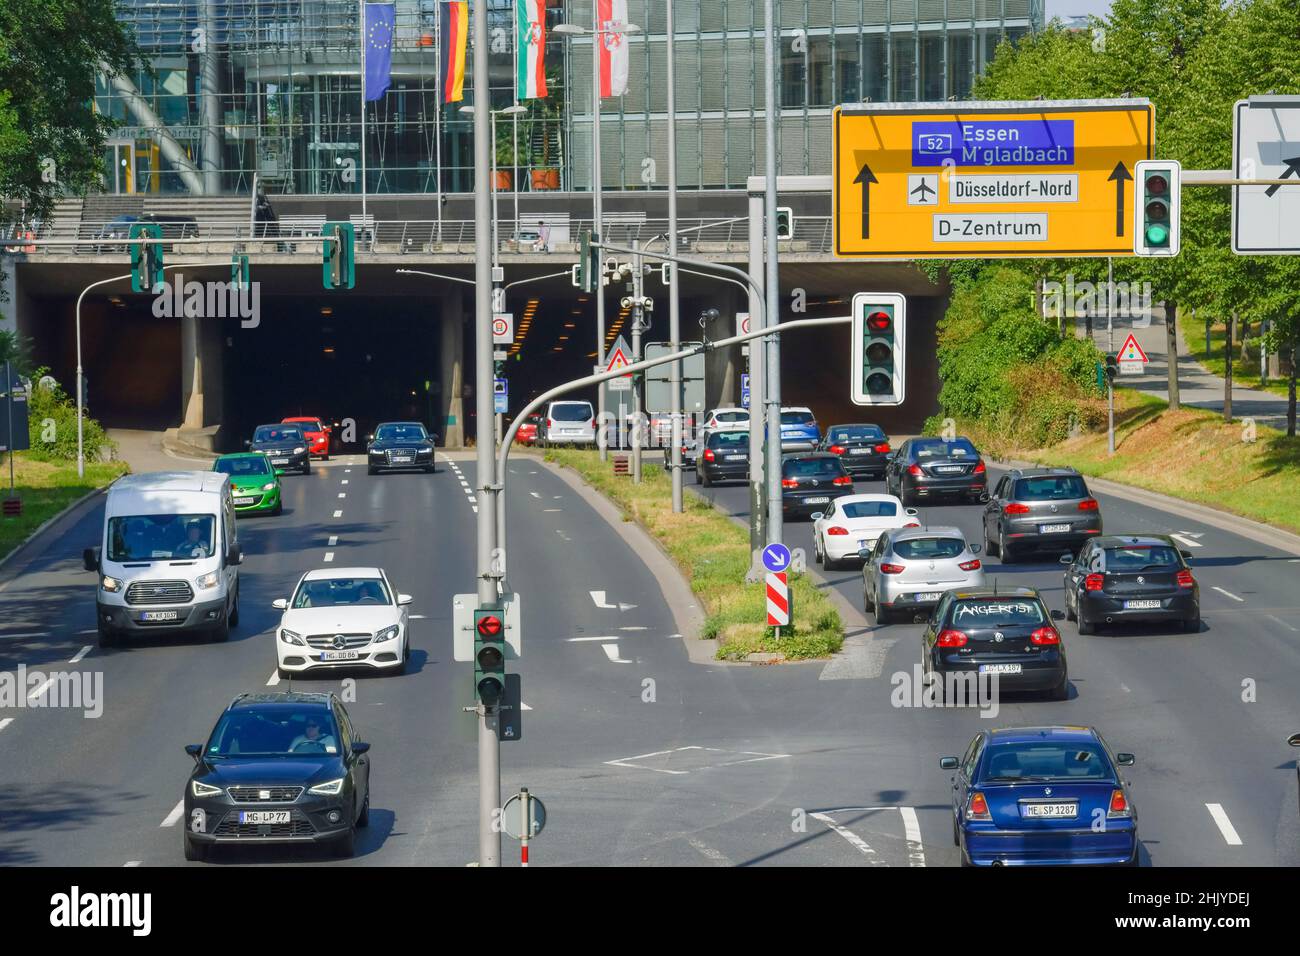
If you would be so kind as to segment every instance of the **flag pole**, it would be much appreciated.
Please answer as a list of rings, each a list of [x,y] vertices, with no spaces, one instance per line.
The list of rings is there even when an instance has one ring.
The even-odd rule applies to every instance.
[[[442,50],[441,24],[442,14],[442,0],[436,5],[436,14],[434,27],[435,47],[435,152],[437,241],[441,246],[442,234],[442,185],[440,120],[443,109],[441,54]]]
[[[367,169],[366,102],[366,50],[367,42],[365,26],[365,0],[358,0],[359,8],[359,23],[361,50],[360,69],[361,109],[361,183],[362,215],[363,231],[367,209],[366,187]]]

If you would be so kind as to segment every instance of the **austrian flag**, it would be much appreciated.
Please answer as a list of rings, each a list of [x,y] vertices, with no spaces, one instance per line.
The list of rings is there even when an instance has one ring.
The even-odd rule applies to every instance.
[[[600,38],[600,88],[602,97],[622,96],[626,92],[629,66],[626,29],[627,21],[627,0],[597,0]]]
[[[517,99],[523,99],[546,97],[548,93],[545,72],[545,20],[546,0],[515,0],[517,52],[516,60],[517,78]]]

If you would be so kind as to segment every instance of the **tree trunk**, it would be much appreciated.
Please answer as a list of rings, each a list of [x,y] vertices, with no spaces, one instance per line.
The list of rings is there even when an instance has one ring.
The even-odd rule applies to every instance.
[[[1296,437],[1297,401],[1297,365],[1296,344],[1293,340],[1290,349],[1290,370],[1288,380],[1287,434],[1288,437]]]
[[[1178,370],[1177,329],[1177,317],[1178,303],[1174,302],[1165,302],[1166,350],[1168,369],[1168,403],[1170,411],[1177,411],[1180,407],[1180,402]]]
[[[1224,419],[1226,423],[1232,423],[1232,402],[1233,360],[1232,351],[1236,328],[1237,315],[1234,311],[1226,324],[1224,354],[1225,358],[1224,395]]]

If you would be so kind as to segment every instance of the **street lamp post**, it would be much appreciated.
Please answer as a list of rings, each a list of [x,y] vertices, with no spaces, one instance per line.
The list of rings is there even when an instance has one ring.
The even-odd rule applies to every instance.
[[[666,0],[666,44],[667,84],[666,97],[668,165],[668,240],[673,255],[678,255],[677,166],[675,121],[674,6],[673,0]],[[670,371],[671,453],[671,489],[672,509],[674,513],[684,513],[684,497],[682,476],[683,406],[681,363],[672,363]],[[672,269],[669,291],[669,326],[670,350],[676,352],[680,346],[680,303],[677,270]]]
[[[765,326],[773,329],[779,322],[779,284],[776,230],[777,146],[776,125],[779,106],[776,81],[777,60],[774,0],[764,0],[765,113],[765,175],[764,218],[766,233],[766,269],[765,300],[767,312]],[[768,541],[783,542],[783,520],[781,486],[781,455],[780,410],[781,396],[780,335],[770,335],[766,349],[767,355],[765,408],[767,422],[765,468],[768,491]]]

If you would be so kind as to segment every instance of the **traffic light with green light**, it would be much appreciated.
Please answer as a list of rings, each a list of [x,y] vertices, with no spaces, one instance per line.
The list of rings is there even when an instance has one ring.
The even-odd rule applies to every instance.
[[[853,297],[851,401],[859,405],[900,405],[905,398],[905,323],[906,297],[896,293],[858,293]]]
[[[794,234],[794,219],[792,207],[778,207],[776,211],[776,237],[779,241],[783,241],[792,239]]]
[[[130,245],[132,291],[137,292],[153,293],[158,291],[163,283],[164,256],[161,241]],[[162,239],[162,226],[156,223],[135,223],[130,226],[128,235],[129,239]]]
[[[1144,160],[1137,163],[1135,169],[1134,234],[1134,253],[1140,257],[1177,256],[1180,246],[1181,164],[1175,160]]]
[[[334,241],[322,242],[323,286],[327,291],[342,288],[351,289],[355,288],[355,228],[352,223],[328,222],[322,226],[320,235]]]
[[[501,701],[505,687],[505,612],[495,608],[477,608],[474,613],[475,667],[475,700],[489,708],[497,706]]]
[[[231,264],[231,285],[237,288],[247,288],[250,284],[251,272],[249,255],[233,254]]]

